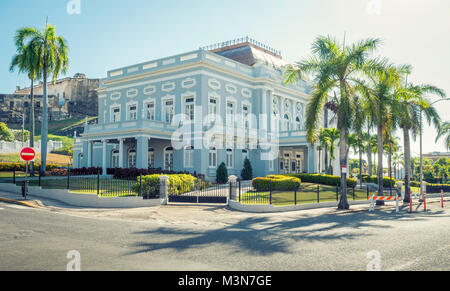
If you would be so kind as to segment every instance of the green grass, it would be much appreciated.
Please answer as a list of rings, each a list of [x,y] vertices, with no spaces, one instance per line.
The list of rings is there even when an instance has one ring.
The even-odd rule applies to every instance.
[[[297,204],[304,204],[317,203],[317,187],[319,186],[319,202],[330,202],[337,201],[336,196],[336,187],[327,186],[309,183],[302,183],[301,189],[296,192],[292,191],[272,191],[272,205],[277,206],[285,206]],[[240,201],[242,204],[251,205],[270,205],[270,192],[263,192],[249,191],[241,194]],[[355,188],[355,200],[367,200],[367,193],[365,189],[361,189]],[[347,196],[349,200],[353,200],[353,189],[349,188],[347,192]]]
[[[73,144],[74,142],[73,138],[65,136],[59,136],[51,134],[48,135],[48,140],[55,141],[61,141],[64,148],[73,148]],[[41,136],[36,136],[35,138],[35,142],[37,142],[41,140]]]
[[[99,197],[129,197],[138,196],[138,193],[132,191],[130,187],[138,182],[132,181],[128,181],[108,179],[100,179]],[[69,184],[69,188],[72,193],[82,194],[97,195],[97,178],[71,178]],[[41,179],[41,189],[58,189],[63,190],[67,189],[67,178],[60,178],[58,179]],[[36,187],[40,184],[36,179],[29,182],[29,187]],[[16,185],[20,186],[22,182],[17,182]],[[12,181],[8,179],[10,183]]]

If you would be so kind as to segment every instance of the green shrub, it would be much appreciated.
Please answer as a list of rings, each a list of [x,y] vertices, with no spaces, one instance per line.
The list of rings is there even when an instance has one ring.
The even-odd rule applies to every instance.
[[[253,179],[252,184],[256,191],[263,192],[270,191],[270,189],[274,190],[283,191],[287,191],[294,190],[299,188],[301,184],[301,179],[294,177],[289,177],[281,175],[270,175],[265,178],[257,178]]]
[[[244,161],[244,164],[243,169],[241,173],[241,178],[244,180],[252,180],[253,176],[253,172],[251,164],[249,159],[247,157]]]
[[[378,176],[374,175],[373,176],[363,175],[363,182],[367,183],[371,183],[378,184]],[[390,178],[388,177],[383,177],[383,187],[390,187]],[[396,183],[396,181],[393,177],[392,179],[392,187],[395,187]]]
[[[220,184],[224,184],[228,182],[228,173],[226,165],[222,162],[218,168],[217,167],[216,176],[216,182]]]
[[[169,177],[169,193],[172,195],[177,195],[190,192],[195,190],[197,178],[193,177],[192,175],[186,174],[174,174],[170,175],[166,175]],[[155,196],[159,195],[160,191],[160,181],[159,179],[162,174],[154,174],[152,175],[142,176],[142,193],[152,195],[150,196]],[[139,193],[140,187],[140,176],[137,179],[138,182],[132,187],[133,192]]]
[[[295,177],[299,178],[303,182],[319,184],[333,186],[339,186],[340,184],[341,178],[340,176],[336,176],[320,174],[313,174],[301,173],[299,174],[286,174],[285,176]],[[355,187],[357,184],[357,180],[352,178],[347,178],[347,186],[350,187]]]
[[[25,162],[19,163],[0,162],[0,172],[11,172],[15,169],[17,171],[25,171],[26,166]],[[58,165],[52,164],[47,164],[46,166],[46,170],[49,171],[53,170],[59,167]],[[40,163],[34,163],[34,167],[35,171],[39,169],[40,167]]]

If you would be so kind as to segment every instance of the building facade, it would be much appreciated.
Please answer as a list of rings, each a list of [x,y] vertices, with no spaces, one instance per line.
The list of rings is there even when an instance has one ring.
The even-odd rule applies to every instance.
[[[249,158],[253,168],[254,176],[283,173],[316,172],[318,157],[317,147],[313,147],[307,140],[304,128],[305,109],[311,87],[303,80],[296,85],[283,85],[283,62],[280,53],[251,39],[244,38],[223,43],[178,55],[109,71],[106,78],[99,83],[98,124],[86,125],[83,135],[75,139],[73,164],[74,168],[89,167],[102,167],[106,174],[106,169],[134,167],[142,169],[159,168],[166,170],[195,172],[204,175],[207,180],[215,180],[217,166],[224,161],[230,175],[240,176],[245,158]]]
[[[49,98],[49,116],[50,120],[61,120],[69,118],[73,118],[89,116],[93,117],[98,115],[98,94],[96,90],[99,88],[99,79],[93,79],[87,78],[85,74],[77,73],[72,77],[68,77],[57,80],[55,83],[49,82],[47,86],[47,91],[51,98]],[[16,96],[23,95],[29,96],[30,92],[30,88],[23,88],[17,87],[14,93]],[[43,84],[41,81],[38,85],[34,86],[33,90],[33,94],[42,96],[43,92]],[[21,108],[16,106],[11,110],[21,110]]]

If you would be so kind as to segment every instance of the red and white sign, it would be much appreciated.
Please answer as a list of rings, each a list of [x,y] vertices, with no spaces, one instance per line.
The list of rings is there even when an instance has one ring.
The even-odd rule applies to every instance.
[[[342,173],[346,174],[347,172],[347,167],[348,166],[344,165],[342,167]]]
[[[25,148],[21,151],[20,156],[24,161],[31,161],[35,159],[36,154],[34,150],[35,149],[29,148]]]

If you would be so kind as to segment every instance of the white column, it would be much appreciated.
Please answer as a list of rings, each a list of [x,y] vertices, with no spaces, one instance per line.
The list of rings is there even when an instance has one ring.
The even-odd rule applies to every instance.
[[[107,140],[103,140],[102,143],[103,143],[102,154],[102,175],[106,175],[107,173]]]
[[[120,138],[119,141],[119,168],[124,168],[124,163],[123,165],[124,159],[124,139]]]
[[[88,161],[87,168],[92,167],[92,146],[93,142],[92,141],[88,141],[88,155],[87,159],[88,157]]]

